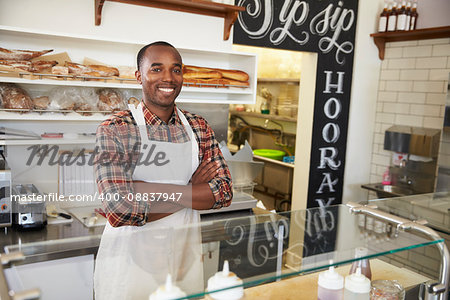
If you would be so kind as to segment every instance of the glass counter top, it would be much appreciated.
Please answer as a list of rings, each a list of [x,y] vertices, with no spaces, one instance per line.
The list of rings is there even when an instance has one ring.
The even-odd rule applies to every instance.
[[[445,233],[450,234],[450,192],[440,192],[438,193],[423,194],[408,196],[382,199],[370,200],[369,203],[377,206],[380,210],[412,220],[425,219],[428,223],[428,225]]]
[[[432,240],[407,232],[401,231],[396,234],[393,225],[361,214],[353,214],[348,206],[342,205],[279,213],[262,214],[246,217],[209,221],[182,227],[172,228],[144,229],[140,232],[121,236],[123,244],[134,249],[139,249],[145,257],[155,257],[156,253],[166,254],[166,250],[171,251],[167,262],[154,260],[143,261],[134,257],[130,257],[130,267],[135,267],[145,276],[150,276],[160,285],[164,284],[167,274],[171,274],[175,284],[188,294],[187,298],[196,298],[205,296],[208,279],[223,268],[224,262],[228,262],[230,271],[237,275],[244,282],[223,289],[219,288],[208,291],[212,293],[242,286],[246,288],[301,274],[311,273],[333,266],[348,264],[363,259],[367,259],[416,248],[442,243],[443,239]],[[98,246],[99,236],[92,236],[7,246],[8,252],[19,250],[23,252],[26,257],[51,252],[74,250]],[[187,270],[195,265],[200,266],[201,272],[186,282]],[[148,247],[142,247],[137,243],[144,237],[151,237]],[[355,251],[363,247],[366,254],[356,258]],[[162,247],[163,243],[170,245],[169,249]],[[149,295],[153,290],[147,290],[144,294]],[[119,250],[111,258],[115,258]]]

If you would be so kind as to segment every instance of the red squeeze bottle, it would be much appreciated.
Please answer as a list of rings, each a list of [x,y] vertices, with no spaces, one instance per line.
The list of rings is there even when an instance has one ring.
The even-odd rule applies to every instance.
[[[352,263],[349,273],[350,274],[356,273],[358,267],[362,268],[361,269],[361,274],[362,274],[370,280],[371,280],[372,275],[369,261],[366,257],[365,259],[361,259]],[[355,249],[355,258],[360,258],[368,255],[368,249],[363,247],[359,247]]]

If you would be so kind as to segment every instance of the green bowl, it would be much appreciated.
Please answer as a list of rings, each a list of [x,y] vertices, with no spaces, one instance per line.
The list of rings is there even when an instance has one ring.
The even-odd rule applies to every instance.
[[[253,151],[254,155],[255,155],[281,161],[283,160],[283,157],[287,154],[283,151],[271,149],[256,149],[254,150]]]

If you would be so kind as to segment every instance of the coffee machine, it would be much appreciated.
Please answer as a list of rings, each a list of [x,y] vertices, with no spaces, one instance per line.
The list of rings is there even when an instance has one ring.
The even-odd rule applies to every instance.
[[[46,205],[44,197],[34,185],[35,184],[15,184],[12,186],[13,208],[13,226],[24,229],[27,228],[42,228],[47,224]]]
[[[7,163],[2,153],[1,152],[0,161],[0,227],[7,227],[12,225],[12,215],[11,194],[11,171],[7,164]]]

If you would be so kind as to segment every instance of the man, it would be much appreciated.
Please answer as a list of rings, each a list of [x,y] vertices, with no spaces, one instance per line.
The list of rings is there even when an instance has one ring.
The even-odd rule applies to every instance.
[[[97,184],[107,215],[108,222],[105,228],[97,257],[94,279],[96,299],[137,299],[146,297],[162,283],[168,272],[181,285],[193,288],[202,275],[198,251],[201,241],[197,227],[186,229],[183,225],[199,222],[198,210],[229,206],[232,198],[231,177],[212,130],[203,118],[177,108],[175,101],[181,90],[183,82],[181,55],[173,46],[165,42],[155,42],[144,47],[138,52],[136,78],[142,86],[142,101],[138,107],[130,106],[130,110],[119,112],[102,123],[97,130],[97,141],[98,153],[94,167]]]

